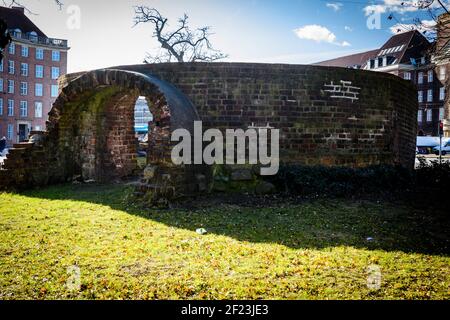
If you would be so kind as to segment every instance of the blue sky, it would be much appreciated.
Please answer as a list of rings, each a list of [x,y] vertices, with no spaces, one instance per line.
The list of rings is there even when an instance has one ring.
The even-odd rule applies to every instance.
[[[68,39],[71,47],[69,58],[69,72],[79,71],[116,65],[141,63],[147,53],[157,48],[158,44],[151,36],[152,30],[150,25],[132,27],[133,5],[145,5],[156,8],[175,25],[176,19],[184,13],[189,14],[192,27],[208,25],[213,27],[215,34],[212,39],[214,46],[230,55],[228,61],[306,64],[376,48],[383,44],[392,34],[391,27],[398,22],[387,20],[388,15],[393,12],[398,21],[405,24],[412,23],[412,19],[418,16],[429,19],[427,15],[420,14],[412,4],[406,1],[409,7],[400,6],[401,0],[376,0],[372,1],[356,0],[278,0],[94,0],[63,0],[64,6],[60,11],[51,0],[21,0],[33,13],[28,16],[51,37]],[[381,29],[368,30],[366,11],[371,9],[381,13]],[[72,21],[79,9],[79,28],[68,28],[68,21]]]

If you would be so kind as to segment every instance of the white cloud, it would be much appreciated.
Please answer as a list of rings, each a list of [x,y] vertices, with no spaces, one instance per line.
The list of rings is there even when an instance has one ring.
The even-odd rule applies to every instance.
[[[327,2],[326,7],[333,9],[336,12],[340,10],[343,5],[342,3],[328,3]]]
[[[344,29],[347,31],[352,32],[353,30],[354,29],[349,26],[345,26]]]
[[[365,15],[368,16],[374,14],[381,14],[386,13],[387,9],[387,7],[383,5],[369,5],[364,8]]]
[[[338,42],[335,34],[325,27],[318,25],[308,25],[295,29],[294,31],[299,38],[302,39],[315,41],[319,43],[324,42],[340,46],[346,47],[350,46],[350,43],[346,41],[342,42]]]

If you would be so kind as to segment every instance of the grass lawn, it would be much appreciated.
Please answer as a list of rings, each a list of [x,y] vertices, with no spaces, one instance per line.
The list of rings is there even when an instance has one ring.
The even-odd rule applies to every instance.
[[[382,204],[376,201],[316,200],[298,204],[278,203],[271,208],[252,208],[243,206],[218,204],[205,208],[163,210],[141,209],[127,205],[128,190],[124,186],[66,185],[16,194],[0,193],[0,299],[255,299],[450,299],[450,267],[448,218],[439,214],[431,216],[429,210],[414,209],[401,204]],[[381,271],[381,289],[369,289],[367,282],[369,266],[378,266]],[[78,290],[69,290],[67,284],[72,278],[72,266],[77,266],[81,274],[81,285]],[[203,227],[209,232],[205,235],[198,235],[195,230]]]

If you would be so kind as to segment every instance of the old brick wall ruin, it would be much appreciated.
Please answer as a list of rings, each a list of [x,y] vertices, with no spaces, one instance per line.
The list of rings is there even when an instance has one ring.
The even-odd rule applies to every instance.
[[[138,96],[145,96],[155,117],[151,127],[148,167],[144,174],[143,193],[154,185],[165,185],[164,192],[185,194],[206,191],[213,180],[211,175],[216,171],[202,166],[174,166],[170,160],[170,152],[173,145],[170,141],[170,133],[177,128],[185,128],[191,131],[195,120],[203,120],[203,129],[216,128],[220,129],[247,128],[252,125],[270,125],[280,130],[280,162],[316,165],[361,167],[379,164],[398,164],[411,169],[414,164],[418,104],[415,90],[411,84],[391,75],[366,71],[314,66],[223,63],[195,63],[191,64],[162,64],[125,66],[68,76],[62,81],[66,83],[49,116],[47,132],[36,136],[40,143],[16,145],[0,171],[0,187],[4,189],[15,187],[28,187],[72,180],[75,176],[105,182],[131,175],[135,167],[136,147],[133,128],[134,103]],[[345,91],[347,86],[359,88],[341,98],[338,93],[330,92],[330,87]]]

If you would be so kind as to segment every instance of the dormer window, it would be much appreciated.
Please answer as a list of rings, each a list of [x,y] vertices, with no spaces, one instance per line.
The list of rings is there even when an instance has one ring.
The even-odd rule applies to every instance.
[[[13,32],[13,34],[15,37],[20,39],[21,37],[22,32],[21,30],[17,28],[17,30],[16,28]]]
[[[36,32],[34,31],[33,31],[29,33],[29,37],[31,41],[36,41],[38,40],[38,36]]]

